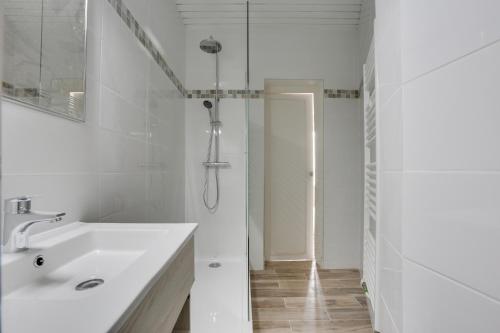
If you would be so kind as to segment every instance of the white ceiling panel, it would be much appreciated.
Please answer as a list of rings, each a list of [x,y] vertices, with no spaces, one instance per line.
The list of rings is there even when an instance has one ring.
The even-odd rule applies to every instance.
[[[294,24],[317,25],[325,25],[355,27],[359,26],[362,0],[258,0],[250,2],[250,24]],[[246,16],[246,2],[238,0],[177,0],[177,9],[186,25],[229,24],[241,24],[245,22]]]

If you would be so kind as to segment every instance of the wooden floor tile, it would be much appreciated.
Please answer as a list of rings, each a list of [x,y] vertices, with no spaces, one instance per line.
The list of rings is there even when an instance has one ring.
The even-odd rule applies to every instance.
[[[360,274],[358,270],[320,269],[313,261],[284,261],[280,262],[266,262],[264,270],[251,272],[252,306],[254,333],[332,332],[341,333],[373,333],[367,308],[367,302],[360,284]]]
[[[291,329],[290,321],[286,320],[282,321],[264,321],[254,320],[253,322],[253,326],[254,330],[257,329]]]
[[[297,269],[310,269],[314,267],[315,269],[316,265],[313,261],[307,260],[303,260],[305,261],[266,261],[265,264],[265,268],[278,268]]]
[[[354,297],[350,296],[340,296],[338,297],[323,298],[317,297],[290,297],[284,298],[285,303],[287,308],[306,308],[311,307],[334,308],[354,308],[365,309]]]
[[[329,314],[325,309],[317,308],[306,309],[294,308],[286,308],[282,309],[274,308],[258,308],[253,310],[253,320],[268,321],[295,320],[329,320],[330,318]]]
[[[274,280],[272,281],[279,280],[308,280],[309,278],[307,274],[308,273],[303,272],[293,273],[286,273],[266,272],[268,273],[251,274],[251,278],[258,280]]]
[[[335,328],[334,323],[330,320],[323,321],[291,321],[291,326],[293,332],[334,332]]]
[[[308,287],[321,288],[330,288],[334,287],[339,288],[359,288],[360,284],[359,279],[348,279],[344,280],[328,279],[315,279],[313,280],[298,280],[300,281],[293,280],[279,281],[280,288],[291,288],[289,289],[298,288],[304,288]]]
[[[254,289],[271,289],[278,288],[281,286],[280,285],[278,281],[266,280],[257,280],[251,282],[251,288]]]
[[[313,289],[292,289],[277,288],[273,289],[256,289],[252,290],[252,296],[255,297],[304,297],[313,296],[317,292]]]
[[[285,302],[284,298],[274,297],[270,298],[264,297],[252,297],[252,307],[255,308],[285,308]]]
[[[356,309],[350,308],[352,309],[344,308],[328,308],[327,310],[332,320],[339,320],[358,319],[369,320],[370,318],[367,309],[361,308],[363,309]]]
[[[321,292],[322,295],[329,296],[333,296],[352,295],[363,295],[364,293],[362,288],[323,288]]]
[[[254,329],[253,332],[256,333],[292,333],[292,332],[291,328],[271,328],[269,329]]]

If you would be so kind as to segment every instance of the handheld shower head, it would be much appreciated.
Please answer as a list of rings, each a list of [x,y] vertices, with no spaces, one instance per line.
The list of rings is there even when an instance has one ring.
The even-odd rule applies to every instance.
[[[213,105],[211,101],[207,100],[204,100],[203,102],[203,106],[208,110],[210,121],[211,123],[215,121],[215,116],[212,109]]]
[[[208,101],[210,100],[206,100],[203,102],[203,106],[208,109],[210,109],[208,110],[212,109],[212,102]]]

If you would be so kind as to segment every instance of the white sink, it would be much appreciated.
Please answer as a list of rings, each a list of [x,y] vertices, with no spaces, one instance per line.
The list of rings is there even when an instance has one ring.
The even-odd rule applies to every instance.
[[[92,333],[107,332],[115,328],[117,323],[135,304],[154,282],[159,272],[169,264],[178,251],[193,234],[197,224],[182,223],[178,224],[91,224],[78,222],[34,236],[30,240],[31,248],[25,252],[4,254],[2,264],[2,332],[8,333],[37,332],[41,333],[76,332]],[[80,290],[74,289],[78,284],[91,279],[102,279],[103,283],[90,289]],[[44,264],[37,268],[33,263],[37,256],[43,256]]]

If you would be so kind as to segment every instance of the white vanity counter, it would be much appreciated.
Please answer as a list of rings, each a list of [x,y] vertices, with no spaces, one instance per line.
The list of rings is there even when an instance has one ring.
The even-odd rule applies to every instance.
[[[159,224],[85,223],[77,222],[36,235],[31,238],[30,250],[20,253],[8,253],[2,255],[2,332],[7,333],[69,333],[98,333],[118,330],[123,322],[127,319],[127,314],[133,310],[185,246],[192,238],[197,225],[188,223],[170,224]],[[105,282],[90,289],[77,291],[75,287],[80,283],[92,279],[101,279]],[[38,255],[43,256],[43,266],[35,267],[34,261]]]

